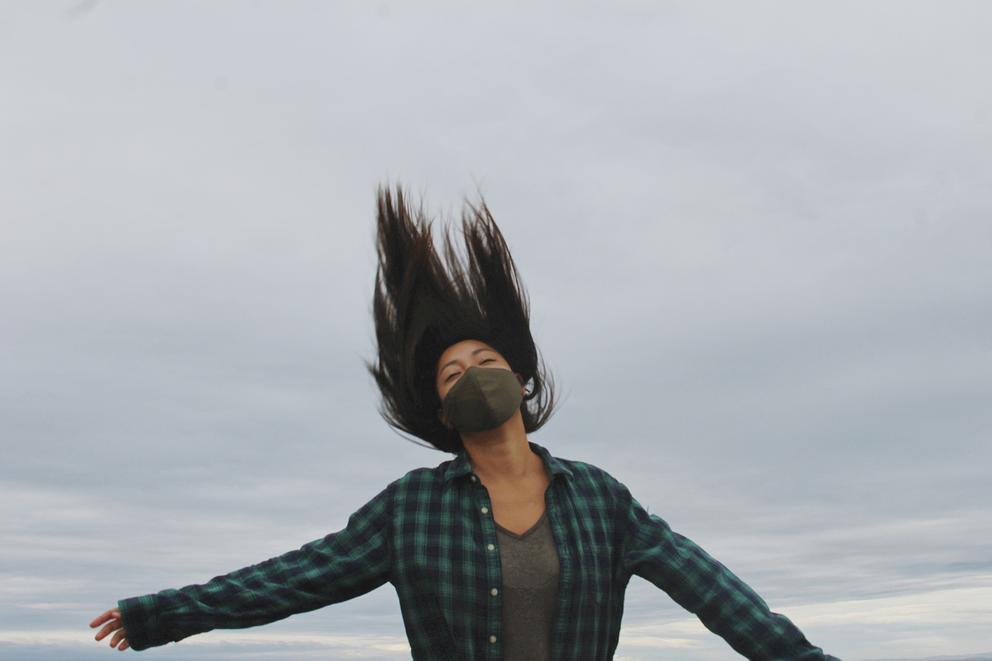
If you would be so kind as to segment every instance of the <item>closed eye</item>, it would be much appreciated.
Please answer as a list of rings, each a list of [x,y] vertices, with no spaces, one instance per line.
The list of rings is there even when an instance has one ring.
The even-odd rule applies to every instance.
[[[451,374],[445,379],[445,383],[449,382],[452,378],[452,377],[456,376],[460,374],[460,372],[455,372]],[[496,362],[494,358],[490,358],[485,360],[484,360],[479,364],[485,364],[489,362]]]

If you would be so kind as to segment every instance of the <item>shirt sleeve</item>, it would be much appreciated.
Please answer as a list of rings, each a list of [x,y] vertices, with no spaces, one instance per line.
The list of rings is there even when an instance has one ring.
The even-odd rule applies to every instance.
[[[350,516],[345,528],[276,557],[214,578],[207,582],[119,600],[118,605],[130,647],[136,651],[177,641],[192,635],[216,629],[231,629],[258,626],[357,597],[378,588],[389,580],[392,564],[390,540],[390,485]]]
[[[621,519],[625,525],[622,559],[627,575],[637,574],[664,591],[683,608],[696,615],[706,628],[721,637],[735,650],[752,661],[840,661],[809,642],[801,631],[784,615],[771,611],[765,601],[750,587],[730,570],[687,537],[673,531],[665,520],[647,512],[624,485],[618,483],[620,490]]]

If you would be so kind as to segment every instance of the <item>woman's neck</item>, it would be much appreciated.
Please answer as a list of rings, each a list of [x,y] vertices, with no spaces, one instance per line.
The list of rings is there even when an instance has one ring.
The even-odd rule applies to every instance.
[[[543,471],[543,463],[540,457],[531,450],[522,422],[516,430],[513,425],[503,425],[496,429],[469,434],[463,434],[462,439],[474,472],[485,482],[492,483],[520,482],[534,477]]]

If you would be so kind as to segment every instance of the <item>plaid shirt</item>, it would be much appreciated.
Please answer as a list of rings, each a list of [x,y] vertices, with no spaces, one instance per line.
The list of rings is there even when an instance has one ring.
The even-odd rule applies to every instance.
[[[499,660],[502,653],[501,602],[501,562],[489,493],[474,474],[465,451],[433,468],[418,468],[395,480],[350,516],[345,528],[284,554],[198,584],[118,601],[130,646],[137,651],[211,630],[254,627],[357,597],[390,582],[396,589],[414,660]],[[552,635],[552,658],[556,661],[601,661],[612,659],[618,643],[626,586],[634,573],[653,583],[741,654],[752,660],[783,661],[839,660],[811,644],[786,616],[770,611],[765,601],[737,576],[685,536],[672,531],[666,521],[646,511],[623,484],[593,464],[554,457],[543,447],[530,441],[531,449],[541,457],[552,480],[546,493],[547,512],[560,562],[560,587]]]

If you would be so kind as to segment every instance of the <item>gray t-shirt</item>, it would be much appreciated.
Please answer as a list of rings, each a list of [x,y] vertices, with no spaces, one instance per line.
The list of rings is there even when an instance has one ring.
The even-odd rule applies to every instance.
[[[503,661],[550,661],[552,625],[557,602],[559,575],[559,560],[546,511],[528,531],[518,535],[496,524],[502,572],[503,616]]]

